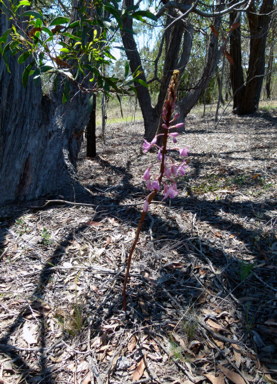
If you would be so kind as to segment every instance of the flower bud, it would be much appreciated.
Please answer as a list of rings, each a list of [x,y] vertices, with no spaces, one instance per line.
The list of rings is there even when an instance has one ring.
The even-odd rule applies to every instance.
[[[147,199],[144,203],[143,207],[143,211],[146,212],[147,212],[149,208],[149,203]]]
[[[144,174],[143,179],[145,180],[149,180],[150,178],[150,168],[147,168]]]

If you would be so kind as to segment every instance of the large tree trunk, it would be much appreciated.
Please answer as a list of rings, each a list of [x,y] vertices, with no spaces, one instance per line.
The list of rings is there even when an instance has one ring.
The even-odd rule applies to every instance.
[[[78,189],[75,166],[82,139],[82,132],[89,118],[87,107],[87,96],[80,93],[69,102],[62,104],[61,84],[57,84],[57,92],[49,97],[42,94],[40,81],[35,83],[30,77],[26,89],[22,84],[22,75],[27,64],[17,65],[17,57],[9,56],[10,75],[7,71],[2,56],[0,60],[0,94],[1,98],[0,115],[0,205],[10,202],[29,200],[51,194],[61,194],[67,198],[75,196],[74,186]],[[8,27],[8,22],[6,16],[1,12],[0,36]],[[72,88],[70,98],[77,90]]]
[[[231,84],[233,92],[233,108],[235,111],[240,103],[242,95],[244,83],[244,79],[242,63],[241,50],[241,28],[239,27],[232,32],[230,38],[230,54],[233,60],[234,64],[230,66],[230,76]],[[236,12],[230,12],[230,23],[231,25],[236,22],[240,23],[241,15]]]
[[[258,109],[258,107],[265,69],[265,50],[267,37],[271,15],[273,8],[273,0],[263,0],[260,10],[256,9],[254,0],[251,5],[247,14],[250,31],[250,53],[249,60],[246,83],[243,86],[243,79],[241,79],[242,70],[241,57],[241,42],[231,38],[231,53],[234,63],[234,67],[233,71],[235,78],[232,82],[233,93],[236,100],[234,103],[235,112],[239,115],[252,114]],[[232,33],[236,34],[236,30]]]

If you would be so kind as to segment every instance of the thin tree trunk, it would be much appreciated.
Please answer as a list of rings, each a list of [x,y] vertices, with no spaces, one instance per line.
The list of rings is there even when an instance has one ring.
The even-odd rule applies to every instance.
[[[223,56],[222,65],[221,78],[220,80],[220,75],[217,71],[216,75],[218,86],[218,98],[216,111],[215,118],[216,123],[218,120],[218,115],[220,104],[221,102],[224,106],[224,101],[222,95],[222,88],[224,72],[225,64],[225,56]]]
[[[269,55],[268,62],[266,80],[266,84],[265,88],[266,88],[267,99],[270,99],[271,97],[271,84],[272,74],[274,55],[274,49],[276,32],[275,27],[276,29],[276,18],[275,18],[271,28],[271,38]]]
[[[106,119],[107,119],[106,112],[106,97],[104,93],[102,95],[101,112],[102,110],[102,136],[104,144],[105,144],[105,135]]]
[[[206,102],[207,88],[206,88],[204,92],[204,100],[203,109],[203,113],[202,117],[205,117],[206,107]]]
[[[95,157],[96,155],[96,96],[97,95],[93,94],[92,105],[92,109],[90,115],[89,121],[86,129],[87,143],[87,156],[90,157]]]

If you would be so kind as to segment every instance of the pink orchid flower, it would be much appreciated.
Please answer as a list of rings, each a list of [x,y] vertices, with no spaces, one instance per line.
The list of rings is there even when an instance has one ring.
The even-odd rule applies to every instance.
[[[154,146],[155,146],[155,145],[157,141],[157,137],[154,137],[154,138],[151,142],[150,144],[147,140],[144,139],[143,150],[144,148],[144,153],[148,152],[148,150]]]
[[[166,185],[165,183],[164,192],[164,199],[168,197],[172,199],[176,196],[177,196],[178,192],[176,183],[173,183],[173,185]]]
[[[188,156],[189,149],[187,148],[185,148],[181,149],[180,147],[179,152],[181,156]]]

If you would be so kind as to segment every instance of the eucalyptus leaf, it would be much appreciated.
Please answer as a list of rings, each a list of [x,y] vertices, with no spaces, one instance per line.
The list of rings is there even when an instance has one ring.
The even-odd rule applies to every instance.
[[[43,15],[38,12],[34,11],[27,11],[23,13],[20,16],[20,17],[33,16],[36,20],[37,18],[43,21]]]
[[[70,20],[70,19],[66,17],[62,17],[60,16],[55,18],[54,18],[50,24],[50,26],[54,26],[63,24],[67,24]]]
[[[35,62],[34,60],[33,62],[28,65],[25,69],[22,76],[22,82],[24,87],[26,88],[28,79],[32,68]]]
[[[18,64],[22,64],[23,63],[32,55],[32,51],[27,51],[23,53],[19,56],[18,60]]]

